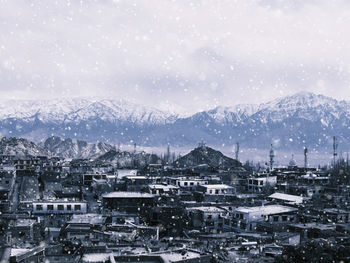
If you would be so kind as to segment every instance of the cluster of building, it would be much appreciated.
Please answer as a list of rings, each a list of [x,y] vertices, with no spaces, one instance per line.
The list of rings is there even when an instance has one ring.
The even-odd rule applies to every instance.
[[[185,168],[177,168],[168,165],[150,164],[140,170],[132,169],[118,169],[110,163],[98,164],[85,160],[68,161],[63,159],[38,156],[21,157],[2,155],[0,159],[0,262],[194,262],[272,262],[283,259],[286,248],[297,248],[312,240],[332,239],[335,243],[350,249],[349,218],[350,186],[334,183],[327,170],[298,167],[293,159],[287,167],[271,167],[263,172],[245,169],[241,166],[223,170],[203,165]]]

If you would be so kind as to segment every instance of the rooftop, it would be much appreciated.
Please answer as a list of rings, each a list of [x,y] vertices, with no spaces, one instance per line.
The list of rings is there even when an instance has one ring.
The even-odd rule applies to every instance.
[[[234,187],[228,185],[222,184],[209,184],[207,185],[202,185],[202,187],[216,189],[230,189]]]
[[[103,215],[95,214],[75,214],[68,223],[73,223],[78,224],[76,223],[93,224],[91,225],[103,224],[105,221],[105,217],[101,216]]]
[[[293,195],[281,193],[275,193],[271,195],[270,194],[269,198],[278,199],[278,200],[282,200],[299,204],[300,203],[301,203],[305,200],[310,199],[305,197]]]
[[[154,189],[178,189],[179,187],[172,185],[156,184],[149,184],[149,188]]]
[[[154,195],[146,193],[136,192],[129,192],[119,191],[117,192],[113,192],[103,195],[103,198],[154,198]]]
[[[267,205],[269,206],[265,206],[245,207],[239,207],[235,209],[235,211],[243,213],[259,213],[267,215],[270,214],[275,214],[293,212],[299,210],[296,208],[286,206],[278,205]]]
[[[213,206],[203,206],[199,207],[195,207],[187,208],[187,210],[198,210],[204,212],[218,213],[222,212],[226,212],[226,210],[225,209]]]

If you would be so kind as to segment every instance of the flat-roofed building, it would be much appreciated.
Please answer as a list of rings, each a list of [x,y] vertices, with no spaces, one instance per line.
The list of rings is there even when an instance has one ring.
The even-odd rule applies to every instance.
[[[33,214],[79,214],[86,213],[87,211],[87,202],[83,201],[62,200],[56,199],[57,200],[37,201],[33,202]]]
[[[278,205],[268,205],[266,206],[244,207],[240,207],[233,209],[232,214],[232,226],[238,230],[243,231],[250,232],[254,232],[256,228],[256,223],[260,222],[277,223],[285,223],[296,222],[297,218],[296,216],[298,209],[293,207]]]
[[[150,213],[150,209],[154,206],[155,196],[149,193],[133,192],[117,191],[119,192],[113,192],[106,194],[102,196],[103,200],[103,207],[108,210],[121,211],[132,213],[138,213],[146,215]]]
[[[248,181],[248,191],[251,192],[255,193],[258,192],[262,192],[264,188],[268,186],[272,187],[276,185],[277,183],[277,176],[262,175],[260,176],[252,177],[247,179]]]
[[[277,202],[287,204],[298,205],[310,200],[310,198],[296,195],[292,195],[283,193],[279,193],[275,192],[277,193],[272,194],[269,196],[268,197],[269,200],[273,200]]]
[[[180,193],[180,189],[178,186],[166,184],[149,184],[147,188],[148,188],[148,192],[151,194],[158,195],[179,195]]]
[[[197,191],[204,193],[202,194],[211,195],[230,195],[235,194],[235,187],[224,184],[208,184],[206,185],[200,185],[197,187]]]

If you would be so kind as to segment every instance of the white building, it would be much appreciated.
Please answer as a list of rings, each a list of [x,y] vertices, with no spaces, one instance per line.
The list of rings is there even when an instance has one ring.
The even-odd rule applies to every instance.
[[[245,207],[238,207],[232,211],[232,226],[238,230],[250,232],[255,231],[256,223],[260,222],[279,223],[285,223],[296,222],[296,214],[298,210],[297,208],[279,205],[267,205],[269,206]]]
[[[259,176],[248,178],[248,191],[254,193],[263,191],[264,187],[268,186],[273,187],[277,184],[277,176],[261,175],[263,176]]]
[[[198,186],[197,190],[202,193],[208,195],[232,195],[236,193],[235,189],[236,188],[225,184],[204,184],[206,185],[202,185]]]
[[[148,187],[148,191],[150,194],[159,195],[179,195],[180,193],[180,189],[178,186],[165,184],[149,184]]]
[[[281,193],[275,193],[268,196],[268,199],[273,200],[287,204],[291,204],[296,205],[301,204],[311,199],[306,197],[300,196],[287,194]]]
[[[204,185],[208,184],[208,180],[199,178],[191,177],[179,177],[175,178],[170,178],[168,179],[168,183],[178,186],[187,190],[190,190],[195,191],[199,185]]]
[[[86,213],[87,211],[87,202],[82,201],[60,200],[50,200],[46,201],[37,201],[33,202],[33,214],[79,214]]]

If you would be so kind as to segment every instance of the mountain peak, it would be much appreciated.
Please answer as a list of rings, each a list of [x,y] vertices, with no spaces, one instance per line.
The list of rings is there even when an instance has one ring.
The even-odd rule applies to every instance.
[[[241,166],[240,162],[224,155],[219,151],[215,150],[212,148],[204,144],[200,144],[199,146],[194,149],[189,153],[175,161],[175,165],[181,167],[189,167],[201,165],[206,164],[214,168],[223,167],[228,168]]]

